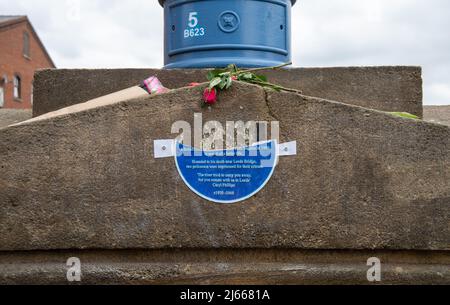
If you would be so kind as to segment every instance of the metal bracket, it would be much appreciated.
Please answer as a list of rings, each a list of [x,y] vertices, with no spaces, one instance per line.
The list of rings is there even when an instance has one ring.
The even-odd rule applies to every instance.
[[[159,158],[163,158],[174,157],[175,155],[175,141],[173,140],[155,140],[154,143],[154,157],[158,159]]]
[[[156,159],[161,158],[165,158],[174,157],[176,153],[175,150],[175,140],[154,140],[154,156]],[[284,143],[278,145],[278,154],[280,157],[285,156],[292,156],[297,155],[297,140],[292,142]]]

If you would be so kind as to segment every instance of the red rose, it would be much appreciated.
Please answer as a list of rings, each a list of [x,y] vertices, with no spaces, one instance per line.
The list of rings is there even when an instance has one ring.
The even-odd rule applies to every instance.
[[[203,98],[206,104],[212,105],[216,103],[217,99],[217,92],[215,88],[212,89],[206,88],[203,95]]]
[[[238,78],[237,76],[232,76],[232,78],[231,76],[232,80],[236,81]]]

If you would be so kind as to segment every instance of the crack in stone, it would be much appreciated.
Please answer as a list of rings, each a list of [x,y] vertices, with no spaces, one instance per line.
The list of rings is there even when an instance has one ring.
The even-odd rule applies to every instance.
[[[280,125],[280,142],[283,142],[288,141],[289,136],[282,126],[281,121],[281,120],[277,114],[275,114],[275,113],[271,105],[270,106],[269,96],[269,92],[267,89],[263,88],[265,103],[268,111],[269,116],[275,121],[278,121]]]
[[[269,97],[269,93],[267,89],[262,88],[264,95],[264,99],[266,106],[267,107],[269,116],[274,120],[279,121],[280,121],[276,114],[274,112],[271,106],[270,107]]]

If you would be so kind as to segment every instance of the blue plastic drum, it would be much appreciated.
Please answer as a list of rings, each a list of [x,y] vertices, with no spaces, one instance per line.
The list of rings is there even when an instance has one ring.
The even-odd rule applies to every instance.
[[[232,63],[236,64],[240,67],[255,67],[274,66],[291,61],[291,9],[297,0],[158,0],[164,8],[165,24],[165,68],[169,69],[182,68],[201,68],[224,67]]]

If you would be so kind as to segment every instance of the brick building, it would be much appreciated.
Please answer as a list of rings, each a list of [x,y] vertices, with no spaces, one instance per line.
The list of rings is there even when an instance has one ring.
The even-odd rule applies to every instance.
[[[26,16],[0,16],[0,108],[27,109],[32,108],[33,90],[33,77],[35,70],[43,68],[55,68],[54,64],[32,25]]]

